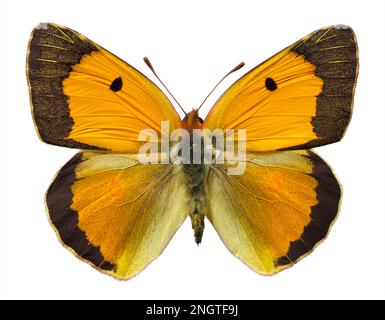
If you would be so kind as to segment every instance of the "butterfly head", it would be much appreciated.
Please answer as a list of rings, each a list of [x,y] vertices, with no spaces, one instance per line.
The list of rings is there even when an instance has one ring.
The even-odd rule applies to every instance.
[[[182,121],[182,128],[187,130],[190,131],[194,129],[201,129],[202,127],[203,119],[198,116],[198,111],[194,109],[192,111],[188,113]]]

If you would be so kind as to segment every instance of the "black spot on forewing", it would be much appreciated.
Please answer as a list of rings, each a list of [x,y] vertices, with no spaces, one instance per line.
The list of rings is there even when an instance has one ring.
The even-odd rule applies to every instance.
[[[270,91],[273,91],[277,89],[277,85],[275,81],[272,78],[268,77],[267,79],[266,77],[265,84],[266,88]]]
[[[109,88],[113,91],[116,92],[121,90],[123,85],[123,82],[121,77],[117,77],[119,78],[114,79],[111,84]]]

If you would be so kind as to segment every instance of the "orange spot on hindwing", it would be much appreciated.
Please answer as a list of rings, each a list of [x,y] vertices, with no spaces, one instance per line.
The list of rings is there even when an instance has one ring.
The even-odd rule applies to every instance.
[[[271,173],[267,178],[266,183],[266,187],[267,191],[275,195],[276,195],[281,191],[284,186],[284,182],[282,174],[279,172],[273,172],[275,173]]]
[[[106,192],[107,192],[109,196],[115,199],[118,199],[122,197],[124,193],[124,190],[123,185],[119,179],[113,179],[109,181],[106,188]]]

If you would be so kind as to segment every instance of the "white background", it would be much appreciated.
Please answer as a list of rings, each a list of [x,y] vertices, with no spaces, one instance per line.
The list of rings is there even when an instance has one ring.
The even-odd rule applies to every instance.
[[[385,1],[318,1],[315,6],[311,1],[147,1],[13,1],[1,1],[1,95],[1,194],[0,290],[2,298],[107,298],[140,299],[151,298],[206,299],[325,298],[385,298],[384,125],[384,103],[385,77],[384,59]],[[232,76],[216,91],[203,110],[204,115],[221,92],[247,70],[302,37],[319,28],[334,24],[349,24],[356,31],[360,52],[360,67],[353,118],[343,142],[316,149],[333,167],[343,186],[344,194],[340,215],[327,240],[308,257],[292,268],[272,277],[263,277],[253,272],[227,250],[208,222],[201,246],[195,246],[189,220],[185,222],[162,255],[134,279],[122,282],[101,274],[77,259],[60,245],[46,218],[44,203],[44,194],[54,174],[76,151],[44,144],[37,138],[30,113],[28,91],[25,76],[25,58],[29,36],[34,26],[43,21],[55,22],[77,30],[130,63],[150,77],[154,78],[141,59],[145,55],[149,56],[158,73],[186,109],[199,105],[218,79],[241,61],[246,61],[246,67]]]

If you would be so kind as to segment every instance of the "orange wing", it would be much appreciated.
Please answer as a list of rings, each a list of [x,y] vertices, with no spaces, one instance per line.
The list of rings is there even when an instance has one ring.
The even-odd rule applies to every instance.
[[[46,200],[51,222],[61,242],[79,258],[101,271],[120,279],[132,278],[158,256],[164,249],[178,228],[188,215],[188,195],[181,166],[146,164],[139,163],[135,155],[88,151],[83,151],[74,156],[59,172],[46,194]]]
[[[216,103],[203,123],[203,127],[213,130],[218,128],[225,129],[247,129],[247,148],[248,152],[269,151],[284,149],[306,149],[338,141],[342,138],[351,116],[353,97],[358,71],[358,52],[354,32],[347,26],[333,26],[315,32],[290,46],[252,70],[241,78],[230,87]]]
[[[78,33],[68,28],[49,23],[40,25],[34,29],[31,36],[27,58],[27,76],[29,85],[33,117],[39,134],[43,141],[51,144],[82,149],[99,149],[131,153],[136,153],[139,147],[138,134],[142,129],[154,129],[153,134],[159,136],[162,120],[169,120],[171,130],[180,128],[180,118],[168,99],[155,84],[137,70],[109,52]]]
[[[210,168],[206,190],[208,197],[208,218],[229,250],[255,271],[265,275],[271,275],[291,266],[300,259],[310,253],[316,245],[324,239],[337,215],[341,193],[340,187],[330,168],[321,158],[311,151],[303,150],[272,152],[249,154],[245,173],[241,175],[227,175],[226,170],[226,165],[217,165]]]

